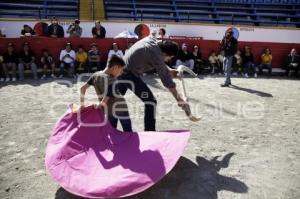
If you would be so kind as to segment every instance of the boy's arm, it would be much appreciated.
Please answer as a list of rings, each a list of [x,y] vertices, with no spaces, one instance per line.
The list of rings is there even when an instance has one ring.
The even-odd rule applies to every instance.
[[[80,106],[83,107],[84,107],[84,103],[86,90],[91,86],[87,83],[85,83],[80,89]]]

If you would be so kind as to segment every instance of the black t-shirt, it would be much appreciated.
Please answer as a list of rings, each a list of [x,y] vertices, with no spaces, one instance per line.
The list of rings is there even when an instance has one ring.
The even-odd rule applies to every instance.
[[[98,71],[98,72],[93,73],[89,79],[88,78],[87,84],[94,86],[96,90],[98,95],[102,96],[115,97],[114,94],[120,95],[119,92],[114,83],[115,83],[115,79],[111,77],[107,74],[103,73],[102,71]]]
[[[245,53],[244,51],[242,55],[242,60],[245,65],[245,63],[254,62],[254,58],[252,53],[251,53],[247,55]]]
[[[22,61],[25,63],[29,63],[34,59],[31,57],[34,57],[33,53],[29,51],[28,54],[25,54],[24,50],[20,55],[21,62]]]
[[[105,38],[106,34],[106,31],[104,27],[100,26],[100,30],[99,30],[95,27],[92,28],[92,33],[94,36],[95,34],[97,38]]]
[[[4,61],[2,62],[7,63],[17,63],[18,62],[18,58],[17,54],[13,52],[14,53],[10,54],[7,52],[5,52],[3,56]]]
[[[188,53],[186,53],[181,50],[180,50],[178,54],[178,59],[182,61],[186,61],[192,59],[193,59],[193,57],[192,52],[191,54],[188,50],[187,52]]]
[[[26,33],[30,33],[31,35],[35,35],[35,31],[32,29],[31,28],[30,32],[26,32],[24,29],[21,31],[21,35],[25,35]]]

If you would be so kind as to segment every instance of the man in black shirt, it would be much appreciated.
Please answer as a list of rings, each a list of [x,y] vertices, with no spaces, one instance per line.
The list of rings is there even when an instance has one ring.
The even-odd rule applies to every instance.
[[[296,49],[293,48],[287,58],[286,70],[286,74],[287,76],[291,76],[291,75],[290,71],[294,70],[295,71],[295,75],[297,78],[298,74],[299,66],[300,59],[298,54],[296,50]]]
[[[51,21],[51,25],[49,26],[48,27],[48,36],[54,38],[63,38],[64,36],[64,31],[63,27],[58,24],[58,21],[56,17],[52,17]]]
[[[231,70],[233,57],[237,50],[238,44],[237,40],[233,37],[233,32],[234,31],[230,30],[226,32],[225,36],[220,43],[221,43],[221,49],[224,50],[225,55],[224,56],[223,66],[226,78],[224,84],[221,84],[222,87],[227,87],[231,84],[231,80],[230,78],[231,74]]]
[[[7,51],[3,54],[3,70],[6,77],[5,81],[8,82],[11,80],[14,81],[16,81],[16,75],[17,59],[17,54],[15,52],[14,47],[12,43],[8,43]],[[9,69],[13,70],[12,71],[12,79],[10,79],[9,73]]]
[[[92,32],[93,38],[105,38],[106,34],[106,31],[104,27],[100,25],[102,24],[101,23],[100,21],[96,21],[95,23],[95,27],[92,28]]]
[[[34,30],[28,25],[25,24],[23,27],[23,30],[21,32],[21,36],[34,36],[36,34]]]
[[[19,60],[19,64],[18,67],[20,80],[24,80],[24,69],[31,69],[33,76],[33,78],[36,80],[38,78],[37,73],[37,66],[35,63],[35,58],[33,54],[30,49],[29,43],[25,42],[23,46],[23,50],[20,54]]]

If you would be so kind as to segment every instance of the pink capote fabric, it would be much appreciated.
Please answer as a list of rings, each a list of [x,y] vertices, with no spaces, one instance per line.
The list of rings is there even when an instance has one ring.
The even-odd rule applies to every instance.
[[[82,122],[91,124],[103,122],[105,118],[101,111],[91,106],[84,109],[80,113],[72,113],[71,106],[55,125],[47,145],[45,161],[47,171],[60,186],[72,193],[79,196],[91,198],[117,198],[132,195],[143,191],[156,183],[173,168],[182,154],[190,136],[190,131],[182,131],[144,132],[121,132],[113,128],[108,122],[104,126],[92,127],[83,126]],[[81,123],[77,120],[81,118]]]

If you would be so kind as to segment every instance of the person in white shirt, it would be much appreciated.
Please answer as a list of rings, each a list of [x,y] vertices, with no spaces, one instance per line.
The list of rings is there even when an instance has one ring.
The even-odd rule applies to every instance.
[[[72,46],[71,43],[67,43],[66,46],[66,48],[60,52],[60,76],[58,77],[62,78],[64,75],[64,69],[67,68],[68,70],[68,76],[73,77],[75,77],[74,70],[75,72],[75,65],[76,55],[74,50],[72,50]]]
[[[111,60],[109,59],[113,56],[111,55],[116,55],[120,57],[121,58],[123,58],[124,55],[122,51],[120,49],[119,51],[118,44],[117,43],[113,43],[112,45],[112,49],[109,51],[108,56],[108,60]]]

